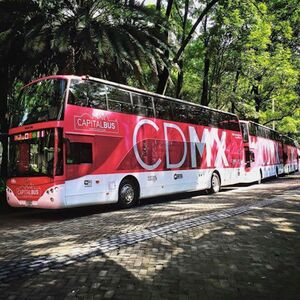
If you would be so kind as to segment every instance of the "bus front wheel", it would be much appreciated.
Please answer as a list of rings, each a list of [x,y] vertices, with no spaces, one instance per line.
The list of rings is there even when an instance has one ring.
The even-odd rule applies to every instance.
[[[209,189],[209,193],[216,193],[220,191],[221,187],[221,181],[219,176],[215,171],[212,175],[211,180],[211,188]]]
[[[138,189],[133,181],[134,180],[132,180],[125,178],[121,183],[119,189],[119,194],[118,203],[121,208],[128,208],[132,207],[137,204],[138,198]]]

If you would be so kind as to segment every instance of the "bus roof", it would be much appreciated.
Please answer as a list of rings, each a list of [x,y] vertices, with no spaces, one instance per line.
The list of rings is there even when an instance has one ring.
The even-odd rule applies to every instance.
[[[52,75],[48,76],[42,77],[31,82],[23,87],[23,88],[34,83],[38,82],[42,80],[58,78],[65,79],[70,79],[89,80],[99,82],[104,84],[108,84],[112,86],[118,87],[129,91],[140,93],[154,97],[158,97],[164,99],[178,102],[189,105],[192,105],[221,113],[232,115],[238,118],[237,115],[232,113],[208,107],[195,103],[184,100],[179,99],[163,95],[147,91],[141,89],[118,83],[102,79],[101,79],[87,75],[80,76],[74,75]]]
[[[262,127],[271,131],[277,132],[281,134],[281,133],[269,127],[255,122],[250,120],[240,120],[240,122],[245,123],[251,123],[256,125]]]
[[[125,89],[131,91],[145,94],[150,96],[162,98],[168,100],[170,100],[183,103],[185,104],[192,105],[215,111],[222,113],[224,113],[236,116],[235,114],[212,108],[208,107],[195,103],[185,100],[175,98],[155,93],[147,91],[137,88],[121,84],[106,80],[102,79],[100,79],[87,75],[82,77],[81,78],[81,79],[90,80],[108,84]]]

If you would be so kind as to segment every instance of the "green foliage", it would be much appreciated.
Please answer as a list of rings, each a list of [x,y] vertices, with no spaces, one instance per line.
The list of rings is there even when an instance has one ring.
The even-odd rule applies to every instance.
[[[209,75],[208,94],[209,106],[225,110],[236,112],[240,118],[251,119],[270,126],[275,122],[275,128],[295,137],[300,137],[299,122],[300,92],[299,81],[300,77],[299,28],[296,23],[300,20],[299,6],[296,1],[249,1],[228,0],[221,2],[209,15],[209,25],[207,29],[202,25],[197,36],[188,46],[184,54],[184,64],[185,74],[183,88],[184,98],[191,101],[198,102],[201,97],[205,54],[209,62]],[[173,82],[175,82],[176,72],[173,72]]]
[[[163,16],[170,1],[161,1],[163,7],[159,12],[154,5],[129,5],[127,1],[94,0],[90,1],[49,1],[25,0],[20,6],[19,1],[0,1],[0,72],[7,75],[9,87],[7,91],[10,101],[20,87],[11,88],[17,82],[28,81],[35,77],[51,73],[63,73],[88,74],[141,87],[154,92],[158,81],[157,73],[167,65],[171,78],[166,93],[171,96],[178,96],[187,100],[199,103],[202,96],[205,76],[205,58],[208,63],[208,76],[207,91],[209,106],[237,113],[240,118],[252,119],[271,127],[274,120],[275,128],[300,139],[300,109],[300,8],[298,0],[222,0],[212,7],[194,34],[177,64],[171,64],[172,59],[203,9],[211,1],[174,0],[170,16],[167,21]],[[12,110],[18,104],[11,101]]]
[[[0,193],[4,193],[6,189],[6,184],[4,179],[0,177]]]

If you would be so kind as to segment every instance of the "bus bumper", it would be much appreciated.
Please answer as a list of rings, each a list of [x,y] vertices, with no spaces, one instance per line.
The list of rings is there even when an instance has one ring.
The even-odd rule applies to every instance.
[[[63,184],[59,185],[55,185],[50,188],[47,189],[41,197],[37,200],[28,200],[18,199],[17,197],[12,190],[8,187],[6,188],[6,192],[7,200],[8,204],[13,207],[23,207],[34,208],[55,209],[64,208],[66,207],[65,200],[65,186],[66,185]]]

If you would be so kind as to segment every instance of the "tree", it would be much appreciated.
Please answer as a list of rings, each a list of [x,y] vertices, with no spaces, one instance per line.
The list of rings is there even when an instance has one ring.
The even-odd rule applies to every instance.
[[[49,48],[52,53],[52,59],[58,68],[59,72],[72,72],[78,74],[92,73],[99,76],[121,82],[126,82],[127,75],[141,76],[142,71],[141,64],[146,63],[155,70],[157,61],[164,65],[168,62],[162,53],[168,47],[162,40],[162,36],[157,34],[154,27],[159,23],[165,25],[160,16],[154,10],[139,6],[135,6],[133,1],[129,2],[128,6],[120,2],[114,2],[106,0],[96,0],[92,1],[54,1],[54,8],[53,3],[46,1],[41,11],[41,16],[35,16],[39,19],[44,18],[48,19],[28,33],[28,43],[24,46],[28,49],[36,49],[36,51],[45,51]]]
[[[164,65],[168,64],[168,59],[163,55],[168,46],[156,29],[158,24],[167,27],[161,16],[153,9],[142,6],[137,6],[134,1],[124,2],[120,1],[98,0],[89,1],[71,0],[47,1],[25,0],[23,1],[5,1],[0,3],[2,5],[0,27],[0,73],[1,77],[0,100],[2,105],[1,114],[1,131],[6,133],[8,129],[7,110],[7,102],[12,91],[12,86],[16,79],[29,81],[33,77],[51,73],[60,73],[91,74],[116,81],[125,83],[131,75],[141,79],[143,65],[147,65],[155,73],[157,64]],[[6,175],[7,164],[6,152],[3,152],[2,176]],[[4,147],[6,151],[7,140],[3,138]]]
[[[1,105],[0,116],[0,130],[1,134],[0,139],[3,149],[1,166],[0,171],[0,176],[6,177],[7,173],[7,147],[8,139],[7,141],[8,123],[8,105],[9,97],[12,92],[12,86],[26,60],[26,55],[23,50],[24,34],[24,27],[26,16],[31,14],[36,8],[36,4],[32,1],[2,1],[0,4],[0,79],[0,101]]]
[[[219,0],[210,0],[212,1],[208,2],[197,18],[190,30],[181,44],[172,61],[173,61],[174,64],[177,64],[180,58],[190,41],[191,41],[192,37],[200,23],[209,12],[210,10]],[[169,72],[164,72],[163,77],[162,75],[159,79],[158,85],[157,92],[163,94],[165,93],[166,89],[167,82],[169,78]]]

